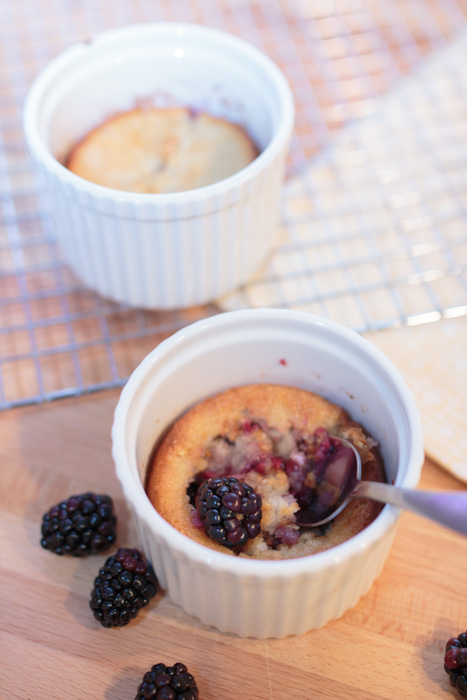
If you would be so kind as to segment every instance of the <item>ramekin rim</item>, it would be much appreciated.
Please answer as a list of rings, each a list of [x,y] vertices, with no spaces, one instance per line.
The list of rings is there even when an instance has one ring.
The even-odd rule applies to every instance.
[[[92,196],[97,200],[109,199],[120,202],[131,202],[135,205],[161,207],[173,204],[186,204],[215,197],[220,193],[240,187],[266,169],[282,150],[289,140],[293,129],[295,110],[292,91],[285,76],[272,59],[264,52],[247,41],[233,34],[195,23],[179,22],[162,22],[137,23],[98,32],[90,40],[76,42],[54,57],[38,74],[33,81],[27,93],[23,108],[23,128],[30,151],[38,162],[48,171],[77,190]],[[213,184],[184,192],[168,193],[136,193],[113,189],[86,180],[71,172],[50,153],[37,130],[36,114],[42,93],[54,76],[70,61],[74,61],[83,51],[90,50],[95,46],[116,43],[121,36],[137,36],[139,32],[149,35],[153,32],[164,32],[176,34],[180,32],[188,32],[195,36],[210,36],[215,39],[226,41],[259,63],[270,76],[278,93],[282,111],[282,118],[270,142],[262,152],[249,164],[236,173]]]
[[[122,391],[115,409],[111,434],[112,440],[112,454],[116,468],[116,473],[125,496],[154,535],[165,541],[178,556],[186,557],[200,565],[209,565],[219,571],[262,577],[274,575],[285,578],[335,565],[356,555],[359,550],[374,546],[397,522],[401,512],[392,506],[386,505],[376,519],[365,529],[345,542],[331,549],[304,557],[279,560],[261,560],[244,557],[236,557],[208,549],[177,530],[158,514],[145,493],[143,483],[136,481],[126,467],[125,460],[122,456],[126,454],[123,421],[135,392],[150,365],[154,362],[158,352],[167,353],[173,345],[179,341],[181,333],[196,334],[204,327],[220,323],[229,323],[229,319],[255,317],[288,317],[321,325],[347,337],[378,359],[388,373],[403,397],[407,418],[413,438],[408,463],[413,465],[411,478],[404,480],[404,485],[414,487],[418,481],[424,457],[421,419],[413,396],[400,372],[379,349],[354,331],[335,322],[306,312],[286,309],[261,308],[227,311],[195,322],[181,329],[162,342],[147,355],[134,371]]]

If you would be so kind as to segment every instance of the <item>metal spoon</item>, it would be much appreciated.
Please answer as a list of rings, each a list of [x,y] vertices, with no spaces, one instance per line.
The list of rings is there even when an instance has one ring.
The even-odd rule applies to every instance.
[[[384,483],[361,480],[362,468],[360,455],[352,443],[342,438],[337,438],[344,446],[327,464],[324,478],[318,486],[320,500],[324,497],[325,506],[320,511],[319,519],[315,520],[311,511],[300,511],[299,524],[304,527],[317,527],[335,518],[348,504],[351,498],[365,498],[406,509],[433,520],[463,534],[467,534],[467,492],[441,492],[406,489]]]

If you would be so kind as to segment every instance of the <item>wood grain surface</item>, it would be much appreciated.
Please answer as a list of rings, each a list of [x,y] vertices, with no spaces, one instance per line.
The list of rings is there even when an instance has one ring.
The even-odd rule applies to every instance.
[[[126,700],[134,698],[141,678],[153,663],[183,661],[196,677],[202,700],[324,700],[427,699],[455,697],[442,666],[445,640],[467,628],[467,539],[411,514],[403,514],[393,548],[379,579],[356,607],[322,629],[282,640],[244,640],[205,627],[176,607],[161,592],[126,629],[104,630],[92,617],[88,602],[93,580],[108,553],[80,560],[55,556],[39,546],[41,516],[49,507],[72,493],[90,489],[111,494],[115,499],[119,525],[118,545],[136,546],[136,535],[115,476],[110,453],[110,427],[119,392],[111,391],[76,399],[64,399],[45,405],[11,410],[0,417],[0,552],[0,696],[2,700]],[[462,489],[462,485],[429,460],[424,465],[421,487],[431,489]]]

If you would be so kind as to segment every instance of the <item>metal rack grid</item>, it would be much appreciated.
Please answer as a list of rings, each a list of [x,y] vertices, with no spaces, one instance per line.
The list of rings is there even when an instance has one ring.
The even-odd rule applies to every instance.
[[[224,309],[264,305],[306,309],[330,317],[360,331],[414,324],[467,313],[465,213],[466,201],[464,118],[467,88],[461,68],[465,50],[463,31],[467,26],[467,3],[459,0],[338,0],[332,4],[313,0],[136,0],[130,4],[120,0],[69,2],[18,0],[0,4],[0,407],[4,408],[122,385],[143,356],[161,340],[188,323]],[[82,288],[62,260],[54,239],[47,200],[31,169],[25,149],[21,125],[21,111],[28,86],[42,66],[70,44],[102,30],[127,23],[157,20],[199,22],[235,33],[266,51],[286,73],[295,95],[297,116],[283,201],[283,226],[277,246],[265,268],[247,286],[208,306],[170,312],[149,312],[121,307]]]
[[[466,231],[467,133],[464,116],[467,106],[467,83],[464,68],[467,51],[467,32],[463,32],[442,52],[432,56],[413,76],[399,83],[389,96],[379,99],[370,119],[349,123],[329,147],[285,186],[283,201],[283,234],[261,274],[227,300],[227,307],[271,305],[305,309],[336,320],[361,332],[405,325],[414,325],[467,314],[467,235]]]

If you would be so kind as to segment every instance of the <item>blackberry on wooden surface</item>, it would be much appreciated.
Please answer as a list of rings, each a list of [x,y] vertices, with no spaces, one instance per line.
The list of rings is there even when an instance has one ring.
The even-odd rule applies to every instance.
[[[41,530],[41,546],[59,555],[71,554],[76,557],[106,551],[116,540],[116,517],[114,513],[112,499],[108,496],[87,492],[82,494],[72,496],[49,509],[43,516]]]
[[[463,698],[467,698],[467,633],[461,633],[456,637],[450,638],[446,644],[444,660],[444,668],[449,677],[450,684],[455,687],[459,694]]]
[[[144,675],[143,680],[138,689],[135,700],[198,700],[199,696],[199,692],[194,677],[189,673],[187,667],[182,663],[178,662],[170,666],[160,663],[153,665],[150,670]]]
[[[96,620],[100,622],[105,628],[126,626],[137,615],[140,609],[148,604],[150,600],[157,593],[157,583],[155,575],[151,567],[142,554],[136,549],[120,548],[115,555],[108,557],[95,580],[91,595],[90,606]]]

